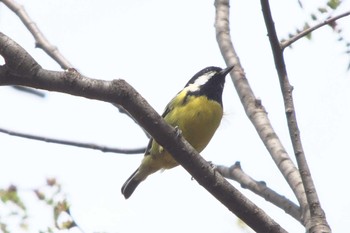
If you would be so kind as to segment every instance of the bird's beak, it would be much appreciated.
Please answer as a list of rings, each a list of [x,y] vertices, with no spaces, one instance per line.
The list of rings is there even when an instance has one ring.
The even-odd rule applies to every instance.
[[[224,78],[229,72],[230,74],[230,71],[234,68],[233,64],[232,66],[230,66],[220,71],[220,73]]]

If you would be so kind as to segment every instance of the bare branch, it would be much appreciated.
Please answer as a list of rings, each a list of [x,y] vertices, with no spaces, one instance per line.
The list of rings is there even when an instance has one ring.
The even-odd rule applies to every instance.
[[[51,44],[40,30],[36,24],[29,16],[22,5],[18,4],[15,0],[0,0],[2,2],[18,16],[33,36],[35,40],[35,46],[42,49],[53,59],[60,65],[62,69],[74,68],[71,64],[59,51],[57,47]],[[32,90],[28,88],[22,87],[22,91],[27,90],[28,93],[36,94],[35,93],[39,94],[38,91]],[[120,113],[124,113],[130,117],[131,115],[124,111],[119,107],[115,105],[120,111]],[[146,136],[149,138],[149,135],[145,131]],[[19,89],[21,88],[16,88]]]
[[[272,17],[268,0],[261,0],[262,9],[269,38],[279,79],[284,102],[288,127],[293,148],[300,172],[302,180],[306,193],[311,219],[306,219],[306,224],[307,232],[331,232],[330,228],[326,220],[325,214],[321,207],[317,193],[311,175],[307,162],[301,141],[299,128],[298,127],[292,93],[293,88],[289,82],[286,68],[283,55],[283,51],[280,46]],[[302,206],[304,213],[307,206]]]
[[[215,24],[217,40],[222,54],[225,60],[227,65],[234,65],[235,69],[231,73],[231,77],[244,108],[247,115],[256,129],[258,134],[265,145],[275,163],[281,172],[296,196],[300,206],[307,206],[307,202],[304,189],[299,172],[290,158],[273,128],[265,110],[261,103],[261,101],[256,98],[248,82],[243,69],[241,65],[237,54],[233,46],[229,33],[229,5],[228,0],[215,0],[216,12],[216,22]]]
[[[18,16],[23,23],[33,36],[35,40],[35,46],[42,49],[53,59],[60,65],[62,69],[67,69],[73,67],[67,59],[59,52],[58,48],[54,46],[48,41],[44,35],[40,30],[36,24],[29,16],[25,10],[23,6],[19,5],[16,1],[12,0],[1,0],[1,1]]]
[[[73,69],[69,69],[64,72],[60,72],[44,70],[26,51],[4,34],[0,33],[0,54],[4,57],[6,64],[0,67],[0,85],[21,85],[59,92],[112,103],[116,103],[123,106],[143,128],[149,132],[151,136],[171,154],[177,162],[183,166],[197,181],[233,213],[235,214],[254,230],[258,232],[274,232],[287,232],[261,209],[245,197],[217,172],[198,153],[182,136],[178,134],[178,131],[166,123],[162,117],[150,106],[144,98],[139,94],[124,80],[103,81],[103,80],[87,78]]]
[[[42,141],[50,143],[54,143],[64,145],[79,147],[89,149],[99,150],[103,152],[109,152],[123,154],[137,154],[144,153],[144,152],[146,148],[145,147],[141,148],[130,149],[114,148],[99,145],[91,143],[84,143],[66,140],[57,139],[45,137],[29,134],[17,132],[0,128],[0,132],[3,133],[13,136],[20,137],[28,139]]]
[[[276,206],[284,210],[288,214],[290,215],[298,221],[302,223],[301,220],[301,212],[299,207],[294,203],[285,197],[279,194],[273,190],[268,187],[265,182],[261,181],[258,182],[249,176],[242,170],[239,162],[236,162],[235,164],[229,167],[219,165],[215,167],[217,171],[226,178],[234,180],[241,184],[241,187],[247,189],[264,198],[265,200],[270,202]]]
[[[331,18],[329,18],[318,24],[303,31],[291,38],[280,43],[282,44],[280,45],[282,50],[289,46],[295,42],[300,39],[319,28],[329,24],[339,19],[347,16],[350,15],[350,11],[347,12]]]

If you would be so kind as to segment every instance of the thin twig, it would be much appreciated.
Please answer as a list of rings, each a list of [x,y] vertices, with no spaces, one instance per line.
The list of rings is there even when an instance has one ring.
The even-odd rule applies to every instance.
[[[228,66],[234,65],[234,69],[231,73],[231,77],[246,113],[271,156],[276,165],[279,169],[293,191],[298,201],[300,206],[307,206],[307,202],[304,189],[299,172],[283,146],[279,138],[273,128],[265,110],[260,101],[255,96],[249,84],[232,42],[229,32],[229,5],[228,0],[215,0],[216,12],[216,21],[215,25],[218,44],[222,54]]]
[[[304,213],[309,210],[310,211],[311,219],[306,219],[307,232],[331,232],[330,228],[326,220],[325,214],[322,209],[311,175],[307,162],[300,137],[300,132],[298,127],[292,93],[293,88],[289,82],[286,68],[283,55],[283,51],[280,46],[272,17],[268,0],[261,0],[262,10],[273,55],[275,64],[279,79],[284,102],[289,132],[297,162],[299,168],[307,199],[309,208],[307,210],[305,206],[302,206]]]
[[[60,65],[62,69],[67,69],[73,67],[66,58],[60,53],[58,49],[49,42],[43,34],[38,27],[35,22],[33,22],[25,10],[24,7],[19,4],[13,0],[1,0],[4,4],[18,16],[23,23],[33,36],[35,40],[35,46],[42,49],[53,59]],[[34,89],[24,87],[14,86],[18,90],[33,94],[39,97],[45,97],[44,93]]]
[[[281,43],[280,45],[282,50],[289,46],[295,42],[300,39],[319,28],[329,24],[339,19],[347,16],[350,15],[350,11],[348,11],[337,16],[330,18],[329,18],[318,24],[312,27],[308,28],[304,30],[298,34],[289,39],[282,42]]]
[[[60,65],[62,69],[67,69],[73,67],[71,63],[60,53],[57,47],[52,45],[47,39],[33,20],[29,16],[22,5],[18,4],[15,0],[0,0],[2,2],[18,16],[23,23],[33,36],[35,40],[35,46],[42,49],[53,59]],[[39,94],[39,91],[32,89],[24,87],[14,87],[20,89],[29,93],[35,94]],[[119,109],[120,113],[124,113],[133,119],[130,114],[127,113],[127,111],[122,111],[118,105],[114,105]],[[146,131],[142,129],[145,133],[148,138],[150,137]]]
[[[67,69],[73,67],[71,63],[60,53],[57,47],[52,45],[46,38],[42,32],[40,30],[36,24],[29,16],[22,5],[19,4],[13,0],[1,0],[1,1],[18,16],[23,23],[33,36],[35,40],[35,46],[42,49],[53,59],[60,65],[62,69]]]
[[[214,168],[225,177],[236,181],[240,184],[242,188],[245,188],[264,198],[265,200],[270,202],[276,206],[284,210],[288,214],[290,215],[298,221],[301,222],[301,212],[299,207],[294,203],[285,197],[279,194],[273,190],[268,187],[265,182],[261,181],[258,182],[246,174],[242,169],[239,162],[236,162],[235,164],[229,167],[218,165]]]
[[[143,148],[127,149],[117,148],[113,148],[105,146],[103,146],[91,143],[84,143],[66,140],[63,140],[45,137],[29,134],[17,132],[0,128],[0,132],[3,133],[13,136],[29,139],[35,140],[64,145],[72,146],[90,149],[99,150],[103,152],[109,152],[123,154],[137,154],[144,153],[145,149],[143,146]]]

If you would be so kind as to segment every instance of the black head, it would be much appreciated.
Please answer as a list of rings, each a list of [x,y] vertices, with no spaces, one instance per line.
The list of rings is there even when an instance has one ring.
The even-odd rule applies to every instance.
[[[208,99],[218,101],[222,106],[222,95],[225,82],[225,78],[228,73],[233,69],[233,65],[224,69],[217,67],[208,67],[203,69],[194,75],[189,81],[184,88],[188,91],[187,95],[198,95],[198,96],[202,95],[207,96]]]

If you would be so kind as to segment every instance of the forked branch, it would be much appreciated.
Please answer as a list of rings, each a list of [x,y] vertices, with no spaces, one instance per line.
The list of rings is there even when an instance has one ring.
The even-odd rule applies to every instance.
[[[284,60],[283,51],[280,46],[272,17],[268,0],[261,0],[263,14],[273,55],[276,68],[278,75],[282,93],[285,107],[285,111],[288,125],[289,132],[295,155],[306,194],[308,206],[302,206],[304,213],[308,208],[311,218],[306,218],[306,224],[307,232],[323,232],[321,233],[331,232],[330,228],[326,220],[325,214],[321,207],[321,205],[314,185],[303,148],[300,136],[300,132],[298,127],[295,110],[292,93],[293,87],[290,85]]]
[[[303,206],[303,210],[307,206],[307,202],[304,189],[299,172],[290,158],[273,128],[265,110],[261,103],[261,101],[257,100],[248,82],[234,47],[229,33],[230,31],[229,27],[230,23],[229,18],[229,0],[215,0],[216,12],[216,20],[215,24],[217,40],[222,54],[228,66],[234,65],[234,69],[231,77],[246,113],[271,156],[273,160],[281,172],[296,196],[300,206]],[[303,213],[303,218],[308,213]]]
[[[62,69],[67,69],[73,67],[70,63],[59,51],[57,47],[52,45],[47,39],[41,31],[37,25],[30,17],[25,10],[24,7],[13,0],[1,0],[1,1],[18,16],[23,23],[33,36],[35,40],[35,46],[42,49],[53,59],[60,65]]]
[[[329,18],[318,24],[312,27],[306,29],[302,31],[296,35],[289,39],[282,42],[281,41],[281,45],[280,45],[282,50],[289,46],[298,40],[304,37],[310,33],[326,25],[328,25],[337,20],[350,15],[350,11],[348,11],[337,16],[330,18]]]
[[[152,137],[170,153],[171,153],[178,163],[182,165],[200,184],[224,205],[253,229],[258,232],[282,232],[287,232],[261,209],[245,197],[207,163],[185,139],[179,134],[177,130],[167,124],[164,120],[128,83],[123,80],[104,81],[97,79],[93,79],[83,76],[73,69],[69,69],[64,72],[60,72],[45,70],[22,48],[16,43],[0,32],[0,54],[4,57],[6,64],[0,67],[0,85],[20,85],[64,93],[122,105],[144,129],[148,131]]]
[[[222,175],[226,178],[234,180],[238,182],[241,186],[241,187],[249,190],[260,196],[269,202],[280,208],[290,215],[298,221],[302,223],[301,220],[301,212],[299,207],[294,203],[285,197],[279,194],[273,190],[269,188],[265,182],[261,181],[257,181],[250,177],[243,171],[239,162],[236,162],[235,164],[229,167],[223,166],[222,165],[216,166],[216,170]]]

